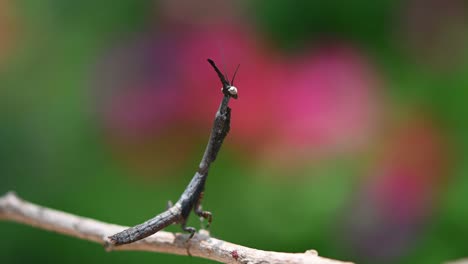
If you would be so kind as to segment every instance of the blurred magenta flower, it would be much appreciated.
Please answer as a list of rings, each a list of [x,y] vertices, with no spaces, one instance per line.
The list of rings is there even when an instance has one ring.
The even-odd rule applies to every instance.
[[[278,113],[279,119],[287,121],[287,125],[281,126],[283,136],[293,148],[303,147],[310,148],[343,148],[363,141],[369,137],[373,123],[373,119],[377,109],[377,92],[380,86],[377,74],[365,57],[358,50],[342,45],[332,45],[314,50],[308,54],[302,54],[288,70],[288,90],[281,94],[282,108]]]
[[[371,170],[369,177],[365,178],[365,184],[352,204],[347,215],[348,222],[345,228],[349,243],[347,246],[363,260],[374,263],[380,263],[385,260],[393,262],[410,250],[419,234],[423,229],[434,209],[435,204],[444,186],[448,158],[447,153],[447,143],[438,126],[433,120],[421,115],[415,115],[396,127],[388,136],[389,138],[382,148],[382,152]]]
[[[272,113],[277,121],[276,126],[277,131],[275,140],[266,151],[268,156],[273,156],[273,163],[283,165],[291,162],[297,165],[297,161],[308,163],[313,157],[355,152],[367,144],[375,131],[377,118],[381,111],[379,92],[383,81],[370,61],[361,51],[342,42],[341,44],[330,44],[304,52],[292,59],[286,58],[281,62],[284,79],[280,87],[276,87],[274,106]]]

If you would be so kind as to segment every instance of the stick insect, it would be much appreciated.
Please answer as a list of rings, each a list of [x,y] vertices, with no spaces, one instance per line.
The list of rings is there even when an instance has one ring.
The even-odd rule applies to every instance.
[[[119,245],[131,243],[140,240],[153,234],[172,224],[181,224],[182,229],[190,234],[189,239],[193,237],[196,231],[195,227],[189,227],[185,225],[192,209],[197,216],[208,221],[208,228],[212,221],[212,212],[202,210],[201,202],[203,197],[206,180],[211,163],[215,161],[222,144],[230,129],[230,125],[231,109],[227,106],[231,97],[237,100],[238,96],[237,88],[234,85],[234,80],[239,67],[238,65],[230,83],[227,75],[223,75],[212,59],[207,59],[216,72],[222,84],[222,89],[223,97],[216,113],[213,125],[207,146],[197,171],[177,202],[173,206],[169,201],[168,209],[143,223],[122,231],[109,237],[110,241],[113,245]]]

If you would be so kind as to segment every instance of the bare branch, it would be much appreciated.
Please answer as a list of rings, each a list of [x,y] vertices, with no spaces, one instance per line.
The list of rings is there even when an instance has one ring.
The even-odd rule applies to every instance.
[[[463,258],[465,259],[461,259],[445,262],[443,263],[447,264],[468,264],[468,258]]]
[[[136,242],[116,247],[112,246],[107,237],[128,227],[107,223],[40,206],[21,199],[12,192],[0,197],[0,219],[21,223],[91,241],[104,245],[107,250],[123,250],[150,251],[181,255],[190,255],[226,263],[252,264],[257,263],[278,263],[291,264],[296,263],[329,264],[350,263],[320,257],[315,250],[310,250],[304,253],[287,253],[258,250],[220,240],[209,236],[206,232],[196,234],[190,241],[187,234],[173,233],[162,231]]]

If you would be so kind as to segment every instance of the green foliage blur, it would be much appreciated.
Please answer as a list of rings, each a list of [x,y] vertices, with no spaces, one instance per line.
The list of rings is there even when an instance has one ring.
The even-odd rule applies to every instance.
[[[122,0],[118,1],[98,1],[45,0],[41,1],[5,1],[0,7],[0,32],[0,68],[0,194],[13,190],[21,197],[41,205],[108,222],[125,225],[137,224],[165,209],[167,199],[175,202],[191,178],[201,157],[209,131],[209,125],[200,128],[187,157],[183,161],[171,160],[178,165],[166,168],[160,176],[157,168],[141,172],[126,165],[115,152],[97,116],[92,87],[95,67],[102,52],[113,43],[137,32],[143,32],[154,26],[160,13],[157,5],[151,1]],[[432,63],[423,53],[422,60],[414,59],[413,53],[404,47],[399,24],[401,12],[407,3],[396,1],[304,1],[257,0],[243,2],[242,8],[251,19],[248,25],[256,30],[276,49],[291,57],[308,46],[314,46],[321,38],[346,39],[367,52],[385,77],[384,101],[392,103],[392,115],[405,115],[409,109],[422,108],[437,120],[449,151],[444,162],[448,164],[442,181],[438,181],[437,197],[414,241],[400,256],[379,263],[438,263],[467,256],[466,238],[468,234],[468,124],[467,120],[468,84],[468,44],[453,57],[451,50],[435,49],[429,53],[448,59]],[[217,238],[259,249],[300,253],[314,248],[323,256],[362,263],[373,263],[368,259],[354,254],[342,236],[347,226],[341,224],[347,215],[355,213],[348,204],[361,189],[363,168],[372,162],[372,157],[357,158],[353,155],[338,155],[318,160],[303,169],[286,171],[291,175],[278,179],[269,177],[270,169],[244,161],[242,149],[228,147],[234,140],[230,134],[210,172],[206,188],[204,208],[213,212],[214,218],[210,233]],[[96,244],[14,223],[0,222],[0,263],[146,263],[213,263],[202,259],[145,252],[107,252]],[[467,44],[467,26],[463,24],[459,41]],[[192,216],[189,223],[198,228],[198,219]],[[179,233],[179,226],[172,226],[168,230]],[[212,72],[208,65],[201,65],[202,70]],[[179,137],[168,138],[176,146]],[[241,66],[237,79],[243,79]],[[231,10],[212,10],[214,14]],[[424,42],[414,44],[423,46],[431,44]]]

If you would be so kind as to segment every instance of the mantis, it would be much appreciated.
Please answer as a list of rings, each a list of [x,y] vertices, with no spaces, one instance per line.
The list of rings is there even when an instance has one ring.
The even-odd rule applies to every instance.
[[[223,75],[212,59],[207,59],[217,74],[222,84],[221,90],[223,95],[220,105],[216,113],[210,136],[203,156],[197,171],[177,202],[173,204],[169,202],[166,210],[145,222],[122,231],[109,237],[110,242],[114,245],[119,245],[131,243],[140,240],[153,234],[172,224],[181,224],[182,229],[190,234],[189,239],[192,238],[196,231],[195,227],[188,227],[186,223],[192,209],[196,215],[208,221],[208,227],[212,221],[212,213],[208,211],[204,211],[201,204],[203,197],[206,181],[210,166],[215,160],[224,140],[230,129],[231,109],[228,105],[230,98],[238,99],[238,90],[234,85],[234,80],[239,67],[238,65],[231,81],[227,77],[227,75]]]

